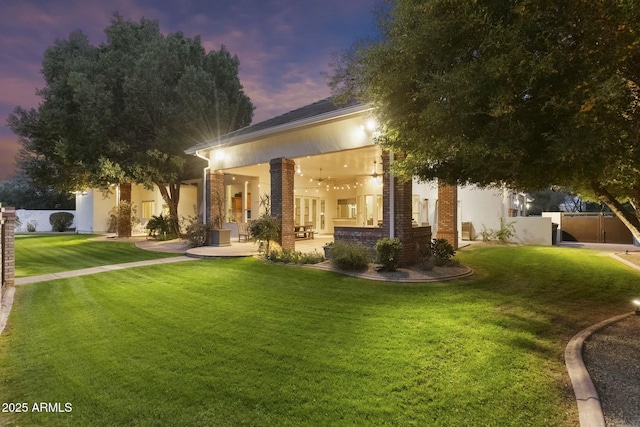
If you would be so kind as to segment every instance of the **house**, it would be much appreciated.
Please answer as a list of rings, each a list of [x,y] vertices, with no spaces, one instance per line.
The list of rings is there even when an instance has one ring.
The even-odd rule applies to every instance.
[[[209,223],[218,210],[217,202],[222,204],[226,224],[241,223],[258,217],[265,210],[259,202],[269,195],[271,213],[282,218],[281,246],[295,249],[296,227],[307,225],[317,233],[333,234],[336,240],[357,240],[369,245],[380,237],[397,237],[404,241],[407,259],[415,255],[413,244],[428,241],[433,236],[446,238],[456,247],[464,223],[476,229],[500,227],[499,217],[522,215],[526,212],[526,196],[505,190],[452,187],[435,183],[399,182],[389,172],[390,165],[401,155],[383,151],[374,141],[377,126],[370,107],[360,103],[338,106],[329,98],[191,147],[185,152],[205,159],[208,163],[203,175],[206,186],[204,201],[204,221]],[[549,245],[551,240],[551,224],[549,220]]]
[[[113,186],[108,193],[96,188],[76,193],[76,227],[78,233],[91,233],[102,234],[114,231],[111,225],[111,214],[119,203],[121,192],[121,186]],[[160,214],[168,214],[169,211],[157,187],[150,190],[141,185],[129,184],[131,195],[131,202],[136,210],[137,223],[133,228],[133,234],[141,235],[146,234],[145,226],[149,219]],[[198,189],[201,184],[198,179],[186,182],[181,185],[180,200],[178,207],[178,216],[187,218],[199,214],[198,209],[202,206],[201,199],[202,194]]]

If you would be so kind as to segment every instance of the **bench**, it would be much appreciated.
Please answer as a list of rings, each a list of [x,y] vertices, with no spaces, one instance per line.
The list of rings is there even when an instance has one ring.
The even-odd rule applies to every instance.
[[[314,237],[313,225],[310,223],[302,226],[298,225],[294,226],[294,234],[296,239],[313,239]]]

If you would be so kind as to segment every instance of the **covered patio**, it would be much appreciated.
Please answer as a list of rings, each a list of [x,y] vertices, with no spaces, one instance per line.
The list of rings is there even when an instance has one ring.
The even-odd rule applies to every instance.
[[[402,183],[394,179],[390,166],[398,154],[383,151],[375,142],[377,127],[369,108],[361,104],[337,106],[327,99],[280,116],[190,148],[187,152],[207,160],[209,165],[204,171],[205,190],[203,195],[205,223],[212,223],[212,219],[222,217],[226,227],[232,230],[232,246],[237,246],[238,226],[268,213],[281,219],[282,229],[280,244],[283,248],[302,251],[310,247],[321,249],[322,244],[313,241],[323,236],[332,236],[337,240],[357,241],[371,247],[380,237],[396,237],[404,242],[406,249],[404,257],[408,262],[415,254],[415,244],[431,241],[430,223],[423,221],[412,195],[412,182]],[[451,240],[456,245],[455,218],[449,223],[454,224]],[[447,232],[446,225],[439,228],[441,235]]]

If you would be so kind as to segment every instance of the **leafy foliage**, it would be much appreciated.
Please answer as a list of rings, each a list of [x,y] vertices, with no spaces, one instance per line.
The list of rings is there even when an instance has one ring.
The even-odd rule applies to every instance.
[[[157,216],[153,215],[148,221],[146,227],[149,231],[149,236],[150,236],[162,239],[171,239],[176,237],[176,235],[172,233],[172,225],[169,216],[161,214]]]
[[[441,266],[448,265],[451,261],[455,254],[455,251],[452,245],[445,239],[433,239],[431,246],[431,250],[434,258],[435,258],[435,265]]]
[[[334,60],[331,84],[334,92],[372,103],[385,132],[379,141],[387,148],[407,152],[406,159],[397,162],[395,172],[405,178],[438,179],[451,184],[473,183],[482,186],[502,185],[527,191],[559,186],[593,197],[609,206],[639,238],[640,168],[640,60],[640,10],[635,2],[537,1],[530,0],[470,2],[463,0],[395,0],[382,10],[379,20],[380,38],[358,44]],[[635,208],[635,215],[621,205],[627,198]]]
[[[187,239],[193,247],[200,247],[206,245],[207,234],[210,229],[209,225],[203,223],[199,216],[191,216],[187,218],[186,233],[186,237]]]
[[[276,249],[270,251],[267,259],[274,262],[300,264],[316,264],[324,261],[324,256],[316,252],[306,253],[301,253],[303,252],[287,249]]]
[[[53,231],[63,232],[70,227],[73,223],[74,215],[68,212],[55,212],[50,215],[49,221],[52,226]]]
[[[331,261],[332,265],[339,269],[346,270],[351,270],[358,271],[367,269],[370,258],[369,250],[364,246],[356,243],[339,241],[334,243],[331,252]]]
[[[390,271],[394,271],[397,269],[399,260],[400,253],[402,249],[402,242],[397,238],[382,238],[377,241],[374,247],[377,253],[378,261],[382,266],[383,270]]]
[[[281,222],[280,218],[268,215],[262,215],[260,218],[250,223],[249,228],[250,232],[254,239],[260,243],[260,249],[264,251],[266,257],[269,257],[271,242],[278,239],[280,235],[281,226]]]
[[[134,226],[139,223],[139,219],[137,216],[137,206],[126,201],[120,201],[118,205],[112,208],[109,214],[110,221],[109,228],[109,232],[115,232],[118,237],[131,237]]]
[[[184,153],[185,149],[197,143],[248,125],[253,115],[253,105],[245,94],[238,78],[239,60],[223,47],[206,53],[199,37],[187,38],[180,32],[163,35],[157,21],[142,19],[138,22],[126,21],[117,13],[105,30],[107,41],[96,48],[82,31],[75,31],[65,40],[57,40],[45,52],[42,67],[45,87],[37,93],[43,98],[38,108],[28,110],[18,107],[9,118],[9,125],[22,144],[18,165],[35,181],[44,185],[54,185],[61,189],[74,190],[89,186],[105,186],[111,183],[134,182],[150,187],[156,184],[168,206],[174,234],[179,234],[177,209],[182,181],[193,176],[200,167],[202,160]]]
[[[34,182],[22,171],[13,175],[7,180],[0,183],[0,200],[4,205],[14,207],[17,209],[75,209],[75,199],[72,193],[58,191],[53,185],[41,185]]]

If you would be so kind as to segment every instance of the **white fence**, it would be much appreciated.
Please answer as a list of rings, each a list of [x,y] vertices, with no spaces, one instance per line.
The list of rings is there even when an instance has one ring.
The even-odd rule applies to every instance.
[[[17,209],[16,214],[21,224],[15,228],[16,233],[25,233],[33,229],[34,232],[52,232],[52,227],[49,221],[49,218],[52,213],[61,212],[67,212],[73,214],[74,216],[73,222],[70,228],[75,229],[76,225],[76,210],[33,210]]]

